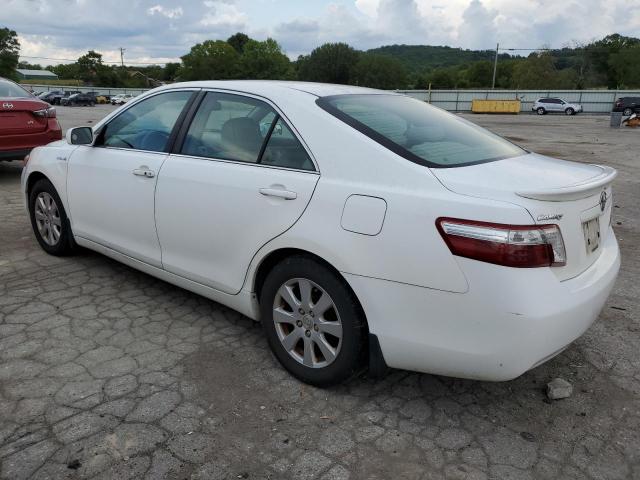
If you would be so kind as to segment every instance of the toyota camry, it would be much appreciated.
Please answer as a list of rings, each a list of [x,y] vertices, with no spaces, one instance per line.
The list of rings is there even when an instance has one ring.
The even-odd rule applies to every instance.
[[[611,226],[613,168],[565,161],[532,153],[465,120],[413,98],[393,93],[347,86],[269,81],[205,81],[162,86],[134,99],[92,127],[70,128],[65,139],[33,150],[23,171],[22,186],[35,237],[44,250],[53,255],[69,255],[82,245],[142,271],[226,305],[262,323],[268,344],[281,364],[298,379],[320,386],[341,382],[368,366],[376,374],[389,367],[460,377],[497,381],[512,379],[561,352],[596,320],[614,283],[620,264],[617,242]]]

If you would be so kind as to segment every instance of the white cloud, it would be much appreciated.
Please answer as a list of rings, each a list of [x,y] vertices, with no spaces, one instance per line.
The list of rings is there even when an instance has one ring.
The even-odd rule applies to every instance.
[[[158,14],[170,19],[175,19],[179,18],[183,16],[183,9],[180,7],[174,8],[172,9],[166,8],[160,5],[156,5],[151,7],[147,9],[147,14],[152,16]]]
[[[94,0],[0,0],[3,24],[17,31],[23,44],[22,55],[61,58],[76,58],[90,49],[100,51],[108,60],[119,61],[118,47],[126,48],[125,61],[174,61],[189,51],[191,46],[206,39],[224,39],[240,30],[255,38],[275,37],[291,57],[308,52],[322,43],[341,41],[361,49],[396,43],[458,46],[473,49],[492,49],[499,40],[501,47],[534,48],[544,45],[560,47],[572,42],[587,42],[615,32],[637,36],[640,31],[640,0],[336,0],[182,0],[110,0],[107,5]],[[48,60],[25,59],[46,64]]]

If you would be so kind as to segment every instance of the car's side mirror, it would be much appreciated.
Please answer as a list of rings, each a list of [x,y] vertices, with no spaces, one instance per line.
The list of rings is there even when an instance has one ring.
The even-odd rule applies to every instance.
[[[91,127],[75,127],[67,130],[65,138],[67,142],[72,145],[91,145],[93,142],[93,131]]]

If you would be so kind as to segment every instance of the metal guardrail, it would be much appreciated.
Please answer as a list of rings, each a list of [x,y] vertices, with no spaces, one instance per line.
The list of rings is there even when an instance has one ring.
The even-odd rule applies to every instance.
[[[609,113],[616,99],[627,96],[640,96],[640,90],[505,90],[476,89],[470,90],[395,90],[447,110],[462,112],[471,111],[473,99],[492,100],[521,100],[521,112],[531,112],[532,105],[538,98],[551,97],[559,97],[569,102],[581,104],[585,113]]]
[[[99,94],[103,94],[111,96],[119,94],[127,94],[138,95],[149,90],[150,89],[132,88],[117,88],[93,86],[74,86],[50,85],[28,84],[21,84],[22,87],[35,92],[60,91],[70,91],[91,92],[98,92]]]
[[[640,97],[640,90],[506,90],[475,89],[471,90],[396,90],[396,92],[405,94],[450,111],[467,112],[472,111],[472,103],[473,99],[490,100],[521,100],[521,112],[531,112],[532,105],[538,98],[549,97],[558,97],[570,102],[582,104],[584,113],[609,113],[616,99],[625,96],[635,96]],[[68,86],[25,84],[22,86],[37,92],[56,90],[66,91],[71,90],[84,92],[93,91],[108,95],[125,94],[139,95],[149,90],[140,88],[117,88],[93,86]]]

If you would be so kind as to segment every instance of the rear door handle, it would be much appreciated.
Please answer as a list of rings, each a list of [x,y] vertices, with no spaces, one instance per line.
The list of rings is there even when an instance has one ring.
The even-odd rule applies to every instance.
[[[273,188],[261,188],[259,191],[262,195],[275,197],[282,198],[286,200],[293,200],[297,198],[297,193],[292,191],[285,190]]]
[[[133,170],[132,172],[134,175],[147,177],[148,178],[152,178],[155,176],[155,172],[151,170],[148,167],[144,166],[140,166],[142,167]]]

